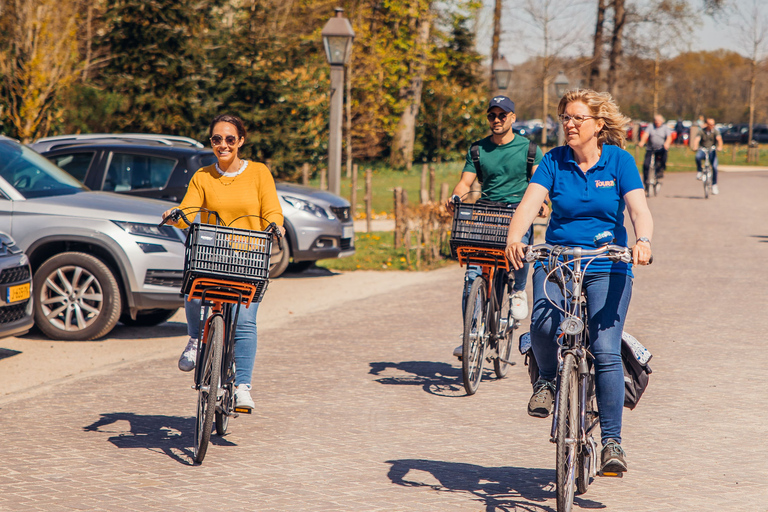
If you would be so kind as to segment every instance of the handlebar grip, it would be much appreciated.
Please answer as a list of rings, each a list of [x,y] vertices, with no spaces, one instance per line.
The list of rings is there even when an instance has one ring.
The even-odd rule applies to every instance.
[[[271,231],[273,236],[277,239],[278,247],[281,252],[283,249],[282,241],[283,235],[279,228],[275,222],[271,222],[267,227],[267,231]]]

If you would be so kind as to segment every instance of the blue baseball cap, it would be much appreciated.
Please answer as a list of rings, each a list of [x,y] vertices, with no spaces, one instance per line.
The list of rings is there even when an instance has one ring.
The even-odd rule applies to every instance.
[[[487,111],[490,111],[492,107],[497,107],[501,108],[504,112],[510,112],[514,113],[515,107],[514,102],[505,96],[496,96],[490,100],[490,102]]]

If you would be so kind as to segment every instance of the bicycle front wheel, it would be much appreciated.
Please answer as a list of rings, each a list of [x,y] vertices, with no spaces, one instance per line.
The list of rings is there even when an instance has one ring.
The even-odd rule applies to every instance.
[[[478,388],[482,375],[487,339],[488,304],[485,279],[480,277],[475,279],[471,287],[467,301],[464,322],[464,330],[462,350],[462,371],[464,387],[468,395],[473,395]]]
[[[201,463],[206,455],[212,429],[216,408],[217,397],[221,374],[221,368],[224,328],[223,318],[219,315],[214,315],[208,326],[204,355],[200,362],[200,383],[198,393],[197,416],[195,432],[194,459],[196,463]]]
[[[556,484],[557,512],[571,512],[575,493],[575,476],[579,446],[579,432],[578,368],[574,354],[565,354],[560,379],[560,386],[558,392],[558,404],[556,432]]]
[[[712,185],[712,169],[710,164],[707,164],[705,169],[704,176],[704,193],[706,199],[710,196]]]
[[[506,376],[511,365],[501,360],[509,361],[512,353],[514,337],[513,332],[515,321],[511,316],[511,300],[506,285],[502,295],[500,308],[498,316],[496,332],[497,336],[497,353],[498,357],[494,359],[494,369],[496,376],[500,379]]]

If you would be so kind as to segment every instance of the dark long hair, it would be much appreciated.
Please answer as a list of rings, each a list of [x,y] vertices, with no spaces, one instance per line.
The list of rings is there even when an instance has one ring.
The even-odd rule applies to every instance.
[[[209,137],[213,137],[213,131],[214,127],[217,123],[224,122],[231,124],[236,128],[239,138],[245,138],[247,134],[243,121],[238,117],[234,115],[228,114],[220,114],[215,117],[211,123],[209,127]]]

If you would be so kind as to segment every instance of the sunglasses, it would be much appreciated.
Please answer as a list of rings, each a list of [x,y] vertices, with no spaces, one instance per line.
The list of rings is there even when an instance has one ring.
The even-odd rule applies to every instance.
[[[238,138],[232,135],[227,135],[225,138],[220,135],[216,134],[211,137],[210,140],[212,146],[221,146],[223,141],[229,146],[234,146],[238,142]]]
[[[487,119],[492,122],[497,119],[502,122],[504,122],[507,117],[509,113],[504,113],[496,114],[492,113],[488,113],[487,115]]]

